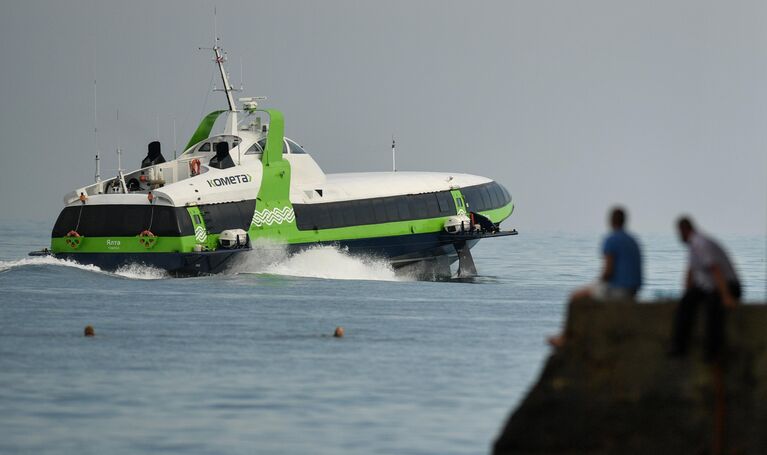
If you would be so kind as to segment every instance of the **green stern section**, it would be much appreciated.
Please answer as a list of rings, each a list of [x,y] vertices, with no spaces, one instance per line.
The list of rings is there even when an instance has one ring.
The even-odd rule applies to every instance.
[[[256,201],[255,210],[249,230],[249,234],[252,239],[263,238],[290,242],[298,233],[295,218],[295,214],[289,198],[290,191],[291,173],[290,163],[283,158],[284,118],[282,113],[273,109],[258,110],[267,113],[270,119],[265,151],[262,156],[263,171],[260,189]]]

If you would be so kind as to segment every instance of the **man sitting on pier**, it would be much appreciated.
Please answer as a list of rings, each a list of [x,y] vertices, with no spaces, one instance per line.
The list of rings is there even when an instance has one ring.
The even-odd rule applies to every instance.
[[[611,210],[609,221],[612,231],[604,240],[602,249],[603,255],[603,265],[602,272],[598,281],[573,293],[571,297],[571,302],[587,298],[603,300],[626,299],[635,297],[642,283],[642,269],[640,248],[634,237],[625,231],[626,213],[621,207],[616,207]],[[558,347],[564,345],[565,339],[564,334],[548,338],[549,343],[553,346]]]
[[[611,212],[609,220],[612,231],[605,239],[603,245],[603,268],[599,280],[591,285],[578,290],[571,296],[571,300],[577,300],[588,297],[599,299],[622,299],[635,297],[642,283],[642,269],[640,248],[634,237],[625,231],[626,213],[621,207],[614,207]]]

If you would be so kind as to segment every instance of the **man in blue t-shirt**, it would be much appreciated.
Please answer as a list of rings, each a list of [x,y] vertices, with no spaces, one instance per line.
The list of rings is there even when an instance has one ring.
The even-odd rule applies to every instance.
[[[604,260],[602,272],[598,281],[591,285],[575,292],[572,296],[573,300],[586,297],[601,299],[612,299],[631,298],[635,297],[642,283],[642,269],[640,248],[634,237],[625,231],[626,213],[621,207],[615,207],[610,214],[610,224],[612,231],[604,240],[602,251]]]
[[[640,248],[635,238],[624,230],[626,219],[625,211],[621,207],[616,207],[611,210],[609,220],[612,231],[604,240],[602,250],[604,262],[601,274],[598,281],[575,292],[571,297],[571,302],[589,297],[602,300],[627,299],[634,299],[642,283],[642,269]],[[556,347],[562,346],[566,340],[564,335],[549,337],[549,343]]]
[[[612,232],[606,237],[602,247],[602,253],[604,260],[602,271],[598,281],[574,292],[569,300],[573,301],[589,297],[602,300],[627,299],[633,299],[642,285],[642,254],[639,250],[639,245],[632,235],[624,230],[626,222],[626,211],[619,207],[614,207],[610,213],[610,225]],[[565,334],[549,337],[549,344],[555,347],[562,347],[565,343]]]

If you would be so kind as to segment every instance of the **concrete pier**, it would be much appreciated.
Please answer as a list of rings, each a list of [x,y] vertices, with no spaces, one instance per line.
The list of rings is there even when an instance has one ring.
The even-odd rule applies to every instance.
[[[702,317],[699,313],[689,356],[680,360],[668,356],[674,302],[638,303],[580,301],[570,305],[565,330],[567,338],[565,346],[552,352],[538,381],[508,420],[493,448],[495,454],[697,454],[731,453],[746,454],[767,453],[767,305],[746,304],[727,312],[727,349],[724,363],[717,365],[704,363],[701,349]]]

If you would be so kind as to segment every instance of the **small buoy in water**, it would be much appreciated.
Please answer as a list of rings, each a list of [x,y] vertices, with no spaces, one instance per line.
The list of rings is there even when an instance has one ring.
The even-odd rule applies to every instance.
[[[92,325],[87,325],[84,330],[84,336],[87,337],[94,337],[95,335],[95,331]]]
[[[335,328],[334,335],[332,336],[339,338],[344,337],[344,328],[340,326],[339,326]]]

